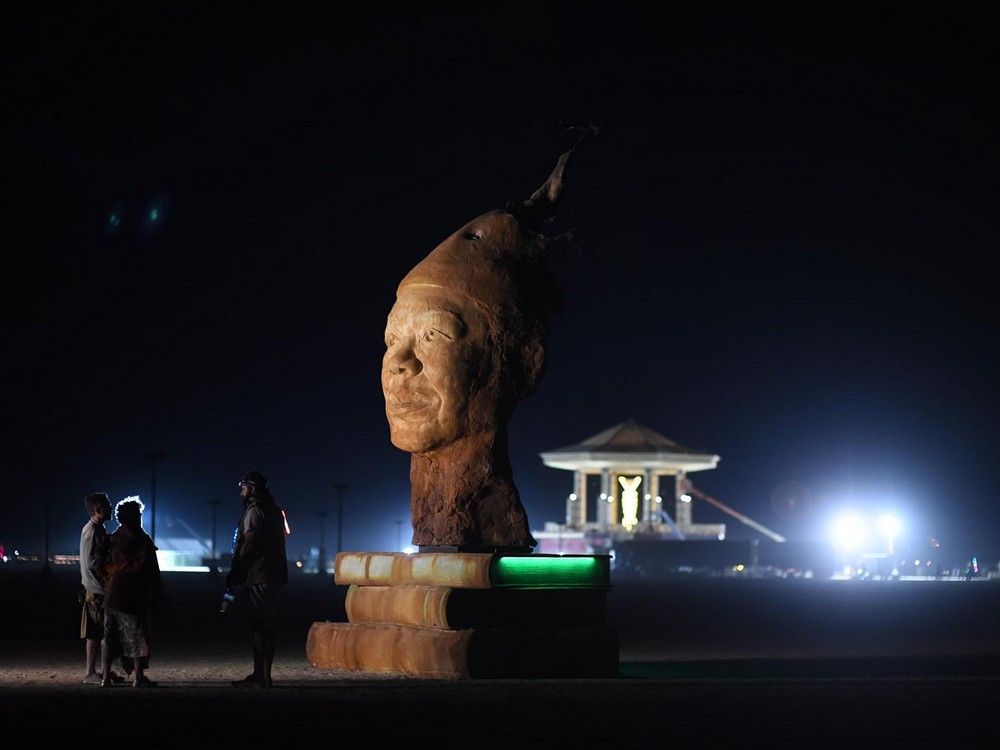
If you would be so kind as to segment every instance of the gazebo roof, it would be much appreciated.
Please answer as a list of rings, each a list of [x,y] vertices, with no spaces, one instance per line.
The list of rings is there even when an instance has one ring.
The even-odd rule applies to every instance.
[[[577,444],[540,453],[544,465],[560,469],[602,471],[606,469],[613,471],[642,471],[648,469],[668,474],[697,471],[716,468],[720,456],[695,451],[676,442],[630,419],[601,432]]]

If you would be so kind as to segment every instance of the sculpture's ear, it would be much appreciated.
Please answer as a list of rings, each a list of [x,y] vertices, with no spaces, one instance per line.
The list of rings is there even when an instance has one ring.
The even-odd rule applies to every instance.
[[[521,370],[524,374],[523,379],[519,389],[518,398],[524,398],[532,394],[540,381],[546,365],[546,349],[540,340],[534,339],[523,342],[521,352]]]

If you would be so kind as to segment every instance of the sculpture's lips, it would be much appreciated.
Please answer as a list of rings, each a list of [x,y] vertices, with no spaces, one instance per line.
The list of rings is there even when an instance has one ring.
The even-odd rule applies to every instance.
[[[428,409],[433,405],[429,402],[421,400],[396,400],[394,399],[387,402],[387,415],[397,417],[406,417],[423,411]]]

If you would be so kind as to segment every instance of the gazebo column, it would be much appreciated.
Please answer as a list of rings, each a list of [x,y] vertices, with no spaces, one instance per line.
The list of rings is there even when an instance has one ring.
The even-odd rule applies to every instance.
[[[663,479],[669,475],[657,472],[655,476],[656,480],[653,487],[653,511],[654,523],[659,524],[664,523],[663,518],[660,514],[666,510],[663,506],[663,489],[666,485]],[[660,502],[656,502],[656,498],[660,498]],[[671,514],[667,513],[668,517]]]
[[[647,527],[651,524],[652,518],[652,510],[653,498],[655,497],[652,485],[653,471],[648,468],[644,470],[642,483],[643,493],[643,500],[641,522]]]
[[[566,526],[571,529],[578,530],[583,530],[585,526],[587,513],[587,477],[586,473],[577,469],[574,473],[574,491],[567,500],[566,513]]]
[[[601,489],[601,495],[597,502],[596,517],[598,527],[602,530],[607,530],[611,523],[611,501],[611,477],[610,470],[606,468],[601,471],[600,483]]]
[[[679,471],[675,478],[675,510],[676,508],[675,522],[684,534],[692,526],[692,503],[689,501],[685,502],[682,498],[686,493],[686,474]]]

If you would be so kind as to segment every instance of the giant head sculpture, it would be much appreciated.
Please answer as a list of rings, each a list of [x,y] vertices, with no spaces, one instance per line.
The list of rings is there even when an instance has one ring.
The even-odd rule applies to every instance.
[[[571,151],[562,155],[548,180],[528,200],[478,216],[438,245],[401,280],[387,321],[381,378],[392,444],[411,454],[411,508],[414,543],[423,551],[530,551],[535,544],[516,486],[508,454],[507,424],[518,402],[533,393],[545,369],[545,337],[549,327],[548,315],[561,311],[564,302],[546,263],[547,238],[540,229],[554,215],[562,189],[563,170]]]

